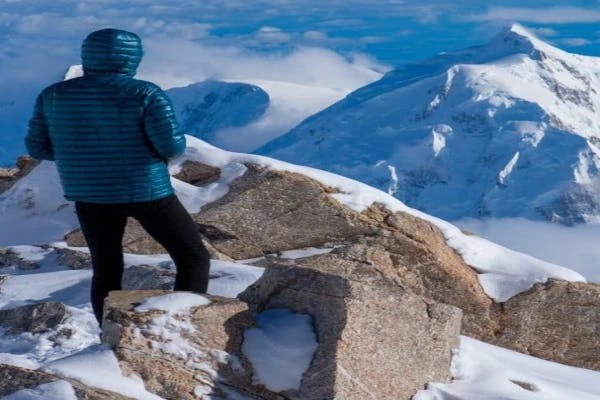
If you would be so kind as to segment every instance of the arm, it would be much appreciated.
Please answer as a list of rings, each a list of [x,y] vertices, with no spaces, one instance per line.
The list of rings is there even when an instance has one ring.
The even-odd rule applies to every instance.
[[[152,146],[159,156],[166,161],[171,158],[181,155],[184,151],[186,146],[186,142],[184,134],[179,129],[172,104],[169,98],[161,89],[157,89],[152,95],[144,113],[143,122],[145,132]]]
[[[49,135],[49,131],[46,117],[44,113],[43,97],[41,93],[37,98],[34,108],[33,115],[29,121],[28,130],[25,140],[27,150],[31,156],[37,159],[54,161],[54,155],[51,141]]]

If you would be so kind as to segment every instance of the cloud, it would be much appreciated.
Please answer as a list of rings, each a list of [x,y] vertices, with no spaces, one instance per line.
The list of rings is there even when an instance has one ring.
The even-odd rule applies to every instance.
[[[577,271],[591,281],[600,283],[600,235],[600,225],[584,225],[569,227],[547,222],[512,219],[465,220],[453,222],[458,226],[504,246]]]
[[[577,47],[589,45],[593,43],[593,42],[587,39],[583,38],[564,38],[559,40],[560,43],[570,46]]]
[[[600,12],[597,8],[567,7],[555,6],[557,7],[539,8],[515,7],[493,7],[481,14],[474,14],[466,17],[465,19],[475,21],[512,21],[529,22],[549,24],[591,23],[596,22],[600,22]]]
[[[377,78],[386,67],[366,55],[356,54],[345,57],[331,50],[317,47],[299,47],[279,52],[266,53],[237,46],[210,45],[189,41],[153,38],[145,41],[146,55],[140,69],[140,76],[146,79],[154,80],[165,87],[181,86],[208,79],[229,80],[268,80],[281,81],[341,90],[355,89]]]
[[[528,27],[528,30],[532,31],[535,34],[540,37],[553,37],[558,35],[558,32],[554,29],[546,27],[542,27],[538,28]]]

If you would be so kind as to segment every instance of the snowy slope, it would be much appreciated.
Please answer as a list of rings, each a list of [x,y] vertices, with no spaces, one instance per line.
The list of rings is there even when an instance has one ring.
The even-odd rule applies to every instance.
[[[209,80],[190,84],[186,86],[172,86],[181,83],[167,78],[161,80],[158,76],[156,81],[171,97],[179,122],[188,132],[214,145],[227,150],[249,152],[254,150],[285,133],[309,116],[314,114],[343,98],[351,92],[352,87],[340,87],[340,82],[332,83],[329,87],[317,82],[300,83],[280,80],[255,79],[250,77],[219,81]],[[374,71],[358,71],[360,83],[364,84],[377,79],[382,75]],[[72,65],[67,72],[64,79],[72,79],[83,75],[82,65]]]
[[[259,149],[258,153],[292,162],[324,169],[354,178],[387,191],[409,205],[449,220],[465,217],[520,217],[551,220],[569,224],[584,222],[600,223],[600,92],[600,59],[566,53],[543,42],[519,25],[511,25],[486,45],[457,52],[443,54],[421,63],[403,66],[389,73],[380,80],[356,91],[343,100],[306,120],[291,131]]]
[[[167,93],[171,99],[176,112],[177,119],[181,127],[191,134],[209,142],[213,143],[215,138],[215,132],[221,129],[242,127],[252,122],[264,114],[269,105],[269,95],[258,86],[241,83],[232,83],[210,80],[183,87],[169,89]]]

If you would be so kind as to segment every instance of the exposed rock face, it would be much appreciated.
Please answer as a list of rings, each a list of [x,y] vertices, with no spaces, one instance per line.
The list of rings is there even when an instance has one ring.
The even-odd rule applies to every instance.
[[[26,260],[20,255],[12,250],[4,248],[0,248],[0,268],[16,266],[17,268],[25,270],[30,270],[39,268],[40,266],[37,262]]]
[[[87,269],[92,267],[91,260],[91,256],[87,253],[81,251],[77,251],[67,248],[56,248],[55,246],[54,250],[58,255],[58,262],[62,265],[66,266],[74,270]]]
[[[362,235],[371,233],[372,229],[358,219],[356,214],[330,197],[322,185],[300,174],[273,171],[253,165],[247,165],[248,170],[243,176],[231,182],[229,192],[218,200],[205,206],[194,218],[203,228],[203,233],[218,250],[235,259],[246,259],[280,251],[347,241]]]
[[[24,389],[32,389],[42,385],[61,380],[69,382],[73,386],[77,400],[131,400],[131,399],[116,393],[94,388],[90,388],[78,382],[62,378],[37,370],[31,370],[8,365],[0,364],[0,396],[4,397]]]
[[[460,309],[426,300],[382,278],[372,270],[365,271],[358,269],[346,272],[346,276],[326,274],[316,269],[272,266],[260,280],[241,296],[252,305],[251,311],[244,302],[210,296],[211,304],[193,309],[187,316],[166,316],[160,312],[138,313],[132,309],[145,298],[165,293],[153,291],[112,292],[106,303],[103,339],[114,346],[124,370],[138,373],[151,391],[168,398],[194,399],[193,393],[211,394],[217,398],[226,398],[226,390],[234,390],[253,399],[338,399],[353,400],[374,399],[407,400],[428,382],[450,379],[449,367],[452,349],[457,346],[461,317]],[[241,351],[244,331],[255,324],[254,314],[266,309],[281,307],[311,315],[314,322],[319,345],[311,365],[303,377],[300,389],[276,393],[252,382],[252,366]],[[183,351],[172,351],[173,339]],[[169,325],[169,331],[156,328]]]
[[[63,303],[57,302],[46,302],[37,304],[24,306],[5,310],[0,310],[0,325],[5,328],[11,334],[18,334],[26,332],[35,333],[42,333],[54,328],[61,324],[69,315]]]
[[[181,316],[169,316],[160,311],[140,313],[133,310],[144,298],[170,293],[162,291],[111,292],[105,304],[105,313],[103,325],[103,341],[114,346],[124,372],[134,372],[143,378],[147,389],[165,398],[183,400],[197,400],[195,393],[211,394],[217,398],[226,398],[226,390],[236,391],[230,380],[240,374],[240,379],[250,385],[249,369],[233,353],[232,349],[239,351],[245,329],[251,327],[254,322],[246,304],[239,301],[211,296],[206,296],[212,301],[209,305],[192,309],[188,314]],[[157,326],[168,326],[168,329],[151,329]]]
[[[254,312],[270,308],[288,308],[296,312],[312,315],[319,345],[312,363],[304,375],[299,389],[285,392],[284,399],[342,399],[346,400],[387,399],[391,400],[408,399],[427,382],[450,379],[449,368],[452,350],[457,346],[461,320],[461,311],[454,307],[426,300],[382,278],[371,269],[365,270],[356,264],[356,268],[343,269],[336,274],[326,274],[312,268],[283,267],[271,266],[260,280],[239,296],[253,305]]]
[[[579,367],[600,370],[600,285],[552,280],[545,284],[538,284],[528,291],[512,298],[504,304],[504,311],[502,317],[502,329],[495,340],[495,344],[537,357]]]
[[[16,167],[12,168],[0,168],[0,193],[4,192],[14,185],[15,182],[20,178],[28,174],[33,168],[39,164],[39,161],[34,159],[29,156],[21,156],[17,158]]]
[[[497,327],[497,315],[499,308],[485,293],[479,283],[477,273],[465,263],[460,255],[447,245],[444,237],[440,230],[432,224],[409,214],[401,212],[391,213],[380,207],[372,206],[362,214],[369,219],[371,224],[377,224],[381,229],[379,235],[364,238],[351,248],[346,250],[342,248],[329,256],[334,258],[339,252],[342,258],[357,259],[377,270],[393,281],[408,288],[417,294],[439,302],[453,305],[462,309],[464,314],[462,334],[486,340],[492,337]]]
[[[159,289],[168,290],[172,289],[175,279],[175,271],[169,269],[148,265],[136,265],[125,268],[122,281],[123,290],[144,290]]]
[[[179,172],[172,176],[180,180],[193,185],[199,186],[213,182],[219,179],[221,175],[221,171],[219,168],[191,160],[185,160],[183,163]]]

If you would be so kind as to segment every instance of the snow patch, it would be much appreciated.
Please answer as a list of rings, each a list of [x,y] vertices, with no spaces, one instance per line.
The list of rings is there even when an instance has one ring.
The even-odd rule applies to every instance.
[[[256,384],[262,384],[269,389],[275,392],[287,390],[299,389],[303,373],[308,369],[318,345],[312,323],[312,319],[309,315],[293,313],[286,309],[272,309],[260,313],[257,318],[257,327],[248,329],[244,335],[244,342],[242,346],[242,351],[252,363],[255,373],[254,380]]]
[[[462,400],[485,399],[509,399],[520,400],[557,399],[598,400],[600,396],[600,372],[572,367],[540,359],[488,344],[462,335],[460,346],[454,356],[451,367],[454,378],[451,383],[429,383],[426,390],[419,391],[412,400]]]
[[[499,184],[504,185],[506,185],[506,181],[508,177],[517,163],[519,159],[519,152],[516,152],[512,158],[498,175],[498,180]]]
[[[77,400],[76,394],[73,387],[69,382],[62,380],[52,382],[40,385],[37,388],[20,390],[2,398],[4,400]]]
[[[155,310],[164,311],[171,314],[180,313],[194,307],[204,306],[210,304],[210,300],[203,296],[197,294],[185,292],[176,292],[159,296],[151,297],[144,300],[140,305],[136,306],[134,310],[137,312],[146,312]]]
[[[78,354],[52,362],[43,366],[42,369],[49,373],[74,379],[79,381],[88,386],[116,392],[139,400],[165,400],[145,390],[143,380],[139,377],[134,375],[126,376],[123,375],[118,361],[112,350],[102,346],[97,347],[85,350]]]

